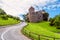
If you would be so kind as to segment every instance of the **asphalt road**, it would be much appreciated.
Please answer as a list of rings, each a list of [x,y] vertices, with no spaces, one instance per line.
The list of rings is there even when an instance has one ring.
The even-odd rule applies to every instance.
[[[25,36],[21,33],[21,29],[26,25],[28,24],[24,22],[21,23],[13,26],[12,26],[0,29],[0,40],[31,40]]]

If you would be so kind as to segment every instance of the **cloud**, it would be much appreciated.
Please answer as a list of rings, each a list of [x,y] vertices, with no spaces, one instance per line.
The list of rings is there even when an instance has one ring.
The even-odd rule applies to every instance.
[[[47,5],[43,7],[43,9],[52,10],[57,10],[55,9],[60,8],[60,2],[56,1],[56,2],[48,4]]]
[[[46,7],[46,9],[51,10],[55,10],[57,7],[57,5],[50,5]]]
[[[58,0],[2,0],[3,4],[2,2],[2,7],[5,11],[6,13],[14,16],[20,16],[18,15],[22,13],[23,14],[27,12],[28,12],[29,7],[32,6],[36,5],[43,6],[47,5],[49,3],[53,3],[57,1]],[[42,9],[41,7],[40,9]]]

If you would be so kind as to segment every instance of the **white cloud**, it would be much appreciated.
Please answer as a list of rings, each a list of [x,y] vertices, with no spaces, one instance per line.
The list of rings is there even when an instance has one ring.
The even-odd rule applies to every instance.
[[[50,5],[46,7],[46,9],[51,10],[52,9],[53,10],[57,8],[57,5]]]
[[[56,4],[57,3],[49,5],[43,7],[43,9],[53,10],[57,10],[55,9],[60,8],[60,3]]]
[[[31,6],[40,4],[42,6],[49,4],[47,3],[52,3],[58,1],[56,0],[2,0],[3,4],[2,7],[5,11],[7,14],[11,14],[12,15],[17,16],[21,13],[26,13],[29,7]]]

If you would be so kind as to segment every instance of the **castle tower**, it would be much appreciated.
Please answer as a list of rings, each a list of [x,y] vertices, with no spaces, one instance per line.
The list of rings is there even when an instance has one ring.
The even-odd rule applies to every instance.
[[[43,19],[43,18],[44,10],[42,14],[42,11],[39,11],[35,12],[35,9],[32,7],[30,7],[29,10],[28,18],[30,22],[36,22],[44,20]]]
[[[30,22],[36,22],[37,18],[36,20],[36,13],[34,8],[32,7],[30,7],[29,10],[29,18]]]
[[[35,12],[35,9],[31,6],[29,9],[29,13]]]

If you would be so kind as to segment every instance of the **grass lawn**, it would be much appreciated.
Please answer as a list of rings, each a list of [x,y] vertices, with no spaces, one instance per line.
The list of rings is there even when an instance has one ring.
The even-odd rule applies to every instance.
[[[8,20],[3,20],[1,17],[0,20],[0,26],[11,25],[19,23],[21,21],[18,21],[12,18],[8,18]]]
[[[40,38],[44,38],[42,37],[47,38],[49,37],[44,37],[47,36],[57,38],[60,38],[60,34],[59,34],[55,32],[60,32],[60,30],[56,29],[56,27],[52,26],[49,25],[49,22],[42,22],[40,23],[28,23],[28,24],[23,30],[22,29],[23,33],[26,32],[25,35],[29,35],[29,30],[31,32],[32,32],[30,35],[32,36],[29,36],[37,40],[38,40],[38,36],[38,35],[45,35],[46,36],[41,36]],[[50,39],[48,40],[53,40],[53,38],[48,38]],[[40,40],[44,40],[46,39],[42,39]],[[38,34],[37,36],[36,34],[37,34]],[[26,31],[25,32],[25,30],[26,30]],[[56,40],[57,40],[58,39],[56,39]],[[34,34],[34,33],[35,33],[35,34]],[[60,40],[60,39],[59,39],[59,40]]]

